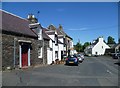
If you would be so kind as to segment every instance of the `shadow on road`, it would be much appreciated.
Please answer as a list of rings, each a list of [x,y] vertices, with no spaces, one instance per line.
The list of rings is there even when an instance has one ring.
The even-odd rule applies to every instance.
[[[117,63],[113,63],[115,64],[119,66],[120,66],[120,63],[119,62],[115,62]]]
[[[77,66],[79,65],[69,64],[70,65],[63,64],[66,66]]]

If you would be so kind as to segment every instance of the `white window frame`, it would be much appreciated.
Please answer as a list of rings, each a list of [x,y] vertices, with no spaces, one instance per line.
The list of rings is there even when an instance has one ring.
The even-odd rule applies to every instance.
[[[39,47],[38,52],[38,58],[42,58],[42,47]]]

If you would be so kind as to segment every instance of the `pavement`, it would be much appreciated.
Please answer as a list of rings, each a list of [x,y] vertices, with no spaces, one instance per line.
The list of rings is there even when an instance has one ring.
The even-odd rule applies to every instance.
[[[22,70],[16,70],[3,72],[2,77],[2,85],[5,86],[118,86],[118,70],[119,66],[116,64],[117,60],[110,58],[112,57],[106,56],[99,56],[97,57],[85,57],[85,60],[77,66],[67,66],[63,64],[55,65],[50,65],[42,66],[34,68],[31,68]]]

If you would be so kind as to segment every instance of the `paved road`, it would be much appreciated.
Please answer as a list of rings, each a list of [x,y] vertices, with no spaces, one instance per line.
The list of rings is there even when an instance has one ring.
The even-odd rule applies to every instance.
[[[83,63],[79,64],[79,66],[73,66],[57,65],[53,65],[40,67],[32,69],[22,70],[18,70],[10,72],[3,72],[3,86],[38,86],[118,86],[118,65],[113,63],[117,62],[117,60],[113,60],[112,58],[103,56],[99,56],[101,57],[85,57],[85,59]]]

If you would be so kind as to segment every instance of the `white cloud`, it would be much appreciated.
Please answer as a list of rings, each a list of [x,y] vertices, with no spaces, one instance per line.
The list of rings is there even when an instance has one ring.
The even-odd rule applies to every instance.
[[[84,31],[88,29],[89,28],[80,28],[78,29],[69,29],[67,30],[76,31]]]

